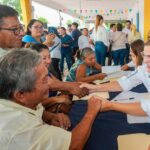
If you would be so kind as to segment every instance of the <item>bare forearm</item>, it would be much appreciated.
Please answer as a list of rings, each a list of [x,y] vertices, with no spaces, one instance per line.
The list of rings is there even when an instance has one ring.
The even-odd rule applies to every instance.
[[[52,91],[69,91],[70,83],[68,82],[64,82],[58,81],[60,82],[53,82],[55,83],[51,85],[50,88]]]
[[[123,103],[111,102],[111,105],[110,110],[113,110],[118,111],[132,115],[139,116],[146,116],[147,115],[142,109],[139,102],[133,103]]]
[[[111,82],[103,84],[97,85],[98,86],[94,89],[97,91],[103,91],[101,92],[110,91],[114,92],[118,91],[122,91],[122,89],[118,82],[116,81],[112,81],[114,82]]]
[[[81,77],[77,77],[76,81],[79,82],[85,82],[89,83],[99,79],[99,76],[97,75],[93,75],[91,76]]]
[[[75,150],[73,149],[82,150],[83,148],[83,147],[85,144],[90,134],[92,125],[95,119],[96,115],[97,114],[92,115],[92,114],[87,112],[81,121],[72,131],[72,137],[71,141],[70,148],[69,150]]]

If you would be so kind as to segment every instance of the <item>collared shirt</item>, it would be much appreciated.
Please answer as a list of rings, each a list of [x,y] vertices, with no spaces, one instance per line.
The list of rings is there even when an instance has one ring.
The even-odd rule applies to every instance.
[[[118,82],[125,92],[126,91],[127,91],[138,85],[142,83],[144,84],[148,91],[149,94],[150,92],[150,74],[148,73],[147,73],[146,69],[146,65],[141,65],[143,66],[138,67],[136,71],[135,71],[127,77],[123,77],[119,79],[118,78]],[[142,99],[140,100],[141,106],[141,107],[146,114],[150,117],[150,100],[148,99]]]
[[[71,139],[71,133],[60,128],[52,126],[45,124],[42,120],[43,109],[42,105],[38,105],[37,109],[35,110],[22,106],[14,102],[7,100],[0,99],[0,122],[1,120],[0,127],[0,149],[5,150],[68,150],[69,148],[70,143]]]
[[[79,49],[83,50],[82,49],[87,47],[91,47],[89,43],[89,37],[84,35],[81,35],[78,40],[78,43]]]
[[[109,42],[107,33],[106,29],[102,26],[98,26],[97,32],[96,30],[95,27],[91,36],[91,39],[95,42],[99,41],[103,42],[107,47],[109,44]]]
[[[5,49],[0,48],[0,57],[4,56],[7,52]]]
[[[124,91],[128,91],[134,87],[135,87],[140,84],[143,83],[147,89],[149,93],[150,91],[150,74],[148,73],[147,72],[145,63],[144,65],[138,67],[137,70],[136,70],[126,77],[123,77],[117,80],[120,85]]]

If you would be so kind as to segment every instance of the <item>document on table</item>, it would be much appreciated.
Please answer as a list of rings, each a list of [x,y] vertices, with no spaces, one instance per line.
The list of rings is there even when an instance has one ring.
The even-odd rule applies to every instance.
[[[121,66],[103,66],[102,69],[102,73],[106,73],[107,75],[105,79],[106,80],[116,79],[121,77],[124,76],[125,76],[132,72],[133,71],[123,71],[121,70]]]
[[[137,134],[133,134],[123,135],[119,136],[117,140],[118,140],[118,150],[148,150],[148,149],[150,146],[150,135],[139,133]]]
[[[145,99],[150,100],[150,94],[148,93],[137,93],[129,91],[127,92],[123,92],[116,96],[112,101],[116,101],[122,103],[129,103],[136,102],[140,102],[140,100]],[[130,124],[137,123],[150,123],[150,118],[146,116],[138,116],[128,115],[127,113],[127,119],[128,123],[132,123]]]
[[[73,101],[82,100],[88,100],[90,97],[95,96],[101,97],[107,99],[109,98],[109,96],[108,92],[94,92],[96,93],[92,93],[84,97],[80,98],[76,97],[78,96],[73,96]]]
[[[150,93],[138,93],[130,91],[126,91],[128,92],[122,92],[116,96],[116,97],[111,100],[113,101],[117,101],[122,102],[127,101],[125,102],[130,101],[128,102],[132,101],[130,102],[136,101],[140,101],[142,99],[150,99]]]
[[[107,74],[117,72],[117,71],[121,71],[121,66],[102,66],[102,73],[106,73]]]

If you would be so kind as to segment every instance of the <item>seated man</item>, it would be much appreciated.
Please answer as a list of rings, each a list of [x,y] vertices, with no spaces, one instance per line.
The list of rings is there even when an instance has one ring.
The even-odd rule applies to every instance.
[[[26,49],[17,49],[9,52],[1,58],[0,63],[0,121],[1,119],[0,128],[0,146],[2,150],[38,150],[68,150],[68,149],[72,150],[74,149],[81,150],[89,137],[92,125],[96,116],[99,111],[101,106],[101,102],[94,97],[89,100],[87,111],[82,120],[71,132],[66,131],[63,129],[46,124],[42,119],[42,116],[44,119],[47,112],[43,112],[43,108],[41,105],[42,100],[48,97],[49,88],[48,87],[48,72],[46,68],[42,62],[40,55],[36,52]]]

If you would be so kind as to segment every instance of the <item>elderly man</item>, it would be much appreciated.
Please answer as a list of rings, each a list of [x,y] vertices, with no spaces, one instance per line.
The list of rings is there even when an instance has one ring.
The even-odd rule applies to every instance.
[[[18,19],[18,13],[12,8],[8,6],[2,5],[0,5],[0,55],[2,55],[7,52],[5,51],[8,50],[11,48],[21,47],[22,43],[22,38],[24,34],[24,26],[20,24],[19,20]],[[82,97],[88,94],[88,90],[84,88],[81,89],[79,86],[80,84],[76,82],[72,83],[68,82],[57,82],[53,80],[52,79],[53,84],[52,84],[53,86],[48,87],[52,90],[66,91],[70,93],[71,94],[77,95],[78,97]],[[6,50],[3,50],[4,49]]]
[[[71,132],[66,131],[63,129],[45,124],[42,119],[43,112],[43,108],[41,104],[42,100],[48,97],[48,92],[49,88],[47,80],[48,80],[48,72],[46,68],[43,64],[40,56],[36,52],[26,49],[19,49],[8,52],[0,61],[0,118],[1,122],[0,127],[0,145],[1,149],[6,150],[26,150],[30,149],[39,150],[51,150],[49,149],[58,150],[69,150],[76,149],[81,150],[86,142],[90,134],[91,128],[94,120],[101,107],[101,102],[94,97],[89,100],[88,105],[87,111],[82,120]]]

